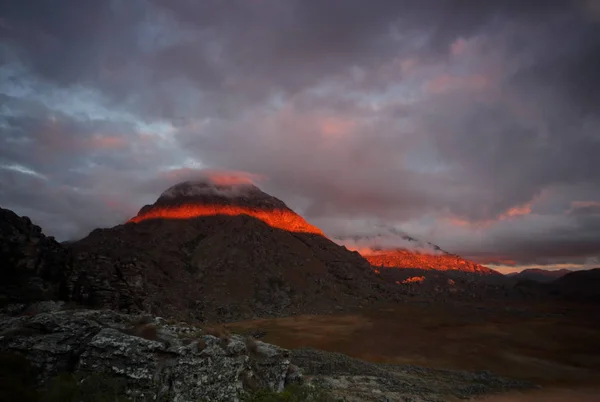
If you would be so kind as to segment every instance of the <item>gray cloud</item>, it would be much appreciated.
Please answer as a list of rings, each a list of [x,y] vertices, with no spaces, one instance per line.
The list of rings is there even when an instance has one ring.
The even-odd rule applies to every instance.
[[[385,223],[439,244],[442,248],[479,258],[499,258],[523,261],[577,261],[589,259],[600,239],[600,224],[594,211],[600,196],[597,157],[600,153],[599,123],[600,80],[598,15],[588,1],[371,1],[238,0],[229,2],[172,0],[97,1],[67,1],[60,4],[39,0],[35,6],[0,0],[0,185],[0,203],[37,218],[48,231],[65,238],[80,236],[95,226],[118,224],[179,180],[196,178],[200,167],[236,169],[267,177],[261,185],[333,235],[367,234],[374,225]]]

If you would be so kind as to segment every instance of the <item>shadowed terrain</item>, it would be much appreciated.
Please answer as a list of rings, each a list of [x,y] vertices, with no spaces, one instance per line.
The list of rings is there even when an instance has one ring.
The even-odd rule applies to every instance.
[[[563,387],[594,386],[600,382],[600,318],[596,313],[598,307],[586,305],[542,304],[527,306],[519,304],[504,306],[490,304],[470,305],[428,305],[411,304],[370,309],[359,315],[305,316],[257,320],[230,324],[230,328],[240,331],[257,331],[263,333],[266,341],[289,348],[310,347],[342,353],[372,362],[398,364],[410,364],[443,369],[484,370],[546,386]]]

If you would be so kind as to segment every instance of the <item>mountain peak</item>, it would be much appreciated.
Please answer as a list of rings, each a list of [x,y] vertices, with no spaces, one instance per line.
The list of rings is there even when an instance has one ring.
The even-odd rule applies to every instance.
[[[250,208],[265,209],[279,209],[284,210],[289,209],[282,201],[262,191],[251,182],[241,181],[237,182],[233,181],[217,181],[211,178],[186,181],[177,184],[164,191],[154,205],[166,205],[203,204],[236,205]]]
[[[292,210],[282,201],[262,191],[249,180],[235,180],[231,177],[227,178],[219,178],[208,177],[197,180],[184,181],[173,186],[164,191],[154,204],[143,206],[136,216],[130,219],[127,223],[138,223],[146,220],[157,219],[190,219],[207,216],[224,215],[232,216],[239,215],[247,215],[258,219],[275,228],[296,232],[312,233],[324,236],[323,232],[318,228],[310,224]]]

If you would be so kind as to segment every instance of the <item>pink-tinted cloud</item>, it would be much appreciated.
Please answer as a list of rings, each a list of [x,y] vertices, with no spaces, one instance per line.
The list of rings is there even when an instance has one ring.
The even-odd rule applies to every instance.
[[[467,41],[463,38],[459,38],[450,44],[450,46],[451,52],[453,56],[459,56],[463,54],[467,51],[467,45],[468,47]]]
[[[433,94],[439,94],[456,89],[481,90],[488,88],[492,85],[492,81],[490,77],[482,74],[475,74],[463,77],[464,76],[458,76],[445,73],[437,76],[427,81],[425,87],[426,92]]]
[[[112,150],[121,149],[125,148],[128,144],[124,138],[118,136],[106,135],[104,136],[98,135],[93,137],[88,141],[92,149]]]
[[[327,137],[342,137],[348,134],[355,128],[356,124],[355,122],[351,120],[338,117],[327,117],[318,122],[318,124],[321,132]]]
[[[504,221],[531,214],[533,202],[529,202],[524,204],[515,206],[510,208],[493,219],[479,220],[473,221],[456,217],[445,218],[445,220],[453,225],[461,227],[466,227],[482,229],[488,228],[499,222]]]

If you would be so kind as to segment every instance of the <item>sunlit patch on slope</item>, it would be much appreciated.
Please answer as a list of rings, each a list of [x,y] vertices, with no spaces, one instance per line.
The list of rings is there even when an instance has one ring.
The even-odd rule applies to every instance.
[[[494,271],[478,264],[447,252],[434,244],[416,239],[394,228],[380,225],[377,233],[365,236],[345,236],[337,237],[336,241],[351,250],[357,251],[375,267],[402,268],[414,268],[445,271],[453,270],[483,274],[493,274]]]
[[[242,172],[206,170],[197,179],[179,183],[164,191],[154,204],[143,207],[136,216],[130,219],[128,223],[137,223],[152,219],[190,219],[209,216],[224,215],[228,216],[247,215],[260,220],[272,227],[289,231],[324,235],[320,229],[310,224],[303,218],[290,209],[280,200],[261,191],[253,183],[261,177]]]
[[[233,216],[240,215],[247,215],[260,220],[275,228],[281,229],[293,232],[302,232],[323,235],[323,232],[318,228],[308,223],[301,217],[292,211],[280,210],[262,210],[246,208],[237,206],[219,205],[180,205],[182,206],[162,207],[154,208],[146,212],[139,214],[127,222],[136,223],[151,219],[191,219],[201,217],[221,215]]]

